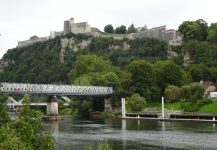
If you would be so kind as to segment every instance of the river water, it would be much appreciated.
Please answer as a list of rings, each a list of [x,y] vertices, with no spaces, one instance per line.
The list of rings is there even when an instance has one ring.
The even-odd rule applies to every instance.
[[[174,122],[170,122],[138,120],[105,119],[95,118],[74,118],[71,116],[63,115],[64,120],[62,121],[44,122],[45,130],[55,130],[53,135],[58,143],[58,147],[55,149],[60,149],[64,148],[67,150],[71,148],[74,150],[89,150],[89,146],[91,146],[92,150],[96,150],[99,142],[103,142],[107,137],[109,145],[112,147],[112,150],[143,150],[147,149],[152,150],[156,150],[160,149],[167,150],[179,150],[183,149],[202,150],[206,149],[211,150],[217,149],[217,124],[192,123]]]

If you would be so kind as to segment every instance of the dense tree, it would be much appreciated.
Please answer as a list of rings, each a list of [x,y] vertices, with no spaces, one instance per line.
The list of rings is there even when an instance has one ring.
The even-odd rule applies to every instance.
[[[127,26],[121,25],[119,28],[119,26],[115,29],[115,33],[118,34],[126,34],[126,30],[127,32],[126,27]]]
[[[156,79],[156,74],[153,67],[150,63],[144,60],[138,60],[130,63],[127,67],[127,72],[131,73],[132,75],[132,79],[133,81],[131,85],[132,86],[135,88],[135,92],[141,94],[139,95],[143,95],[145,98],[150,95],[146,95],[146,90],[149,89],[149,91],[151,87],[153,87],[157,86]]]
[[[200,26],[201,30],[201,32],[202,40],[206,40],[208,25],[208,24],[205,20],[201,19],[198,19],[197,21],[196,19],[196,23]]]
[[[132,33],[136,33],[136,30],[133,24],[132,25],[128,27],[127,33],[129,34]]]
[[[91,72],[93,73],[105,71],[109,69],[111,65],[111,62],[109,61],[104,61],[102,57],[98,57],[95,55],[81,55],[74,66],[74,70],[73,68],[68,75],[69,79],[72,82],[70,83],[74,83],[75,79],[85,74],[87,74]]]
[[[210,27],[208,28],[207,33],[208,34],[207,37],[207,41],[211,42],[212,43],[217,43],[217,23],[211,23]]]
[[[144,97],[142,97],[138,94],[135,94],[130,97],[127,97],[126,100],[127,105],[130,106],[131,110],[134,111],[141,111],[146,103],[146,101]]]
[[[32,36],[31,35],[30,39],[34,39],[39,37],[36,35]]]
[[[133,82],[132,78],[132,74],[127,72],[123,73],[123,74],[120,79],[120,86],[118,90],[117,91],[117,95],[122,98],[129,97],[134,93],[135,89],[135,88],[131,86],[132,82]]]
[[[178,87],[173,85],[169,85],[165,90],[165,95],[167,99],[171,102],[172,102],[174,98],[178,98],[179,92],[179,88]]]
[[[200,24],[199,26],[196,22],[192,21],[185,21],[178,27],[178,31],[182,33],[184,35],[184,39],[186,40],[197,39],[198,41],[202,40],[201,31],[201,29]]]
[[[107,33],[114,33],[114,29],[112,25],[110,24],[106,25],[104,28],[104,32]]]

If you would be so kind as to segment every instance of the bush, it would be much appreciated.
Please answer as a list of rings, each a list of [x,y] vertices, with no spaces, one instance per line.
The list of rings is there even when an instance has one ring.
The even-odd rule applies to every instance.
[[[201,106],[204,104],[202,100],[198,100],[196,104],[200,107]]]
[[[212,99],[213,101],[213,98],[208,98],[207,100],[205,99],[202,100],[203,104],[206,104],[213,103]]]
[[[174,98],[172,101],[172,103],[175,103],[179,101],[178,98]]]
[[[11,124],[11,128],[14,129],[17,134],[18,134],[22,141],[29,145],[32,145],[32,140],[36,139],[35,138],[32,127],[27,123],[23,121],[19,120],[17,120]]]
[[[181,100],[180,104],[181,108],[185,108],[185,105],[186,101],[185,100]]]
[[[191,104],[191,106],[189,110],[188,111],[190,112],[194,112],[199,110],[199,106],[195,103],[193,104]]]
[[[122,115],[122,111],[120,109],[119,111],[115,111],[114,110],[113,115],[118,116],[118,115]]]
[[[141,111],[146,103],[146,101],[144,97],[142,97],[138,94],[136,94],[132,95],[129,99],[129,97],[127,97],[127,105],[129,105],[132,111]]]
[[[191,96],[189,100],[189,102],[194,103],[198,102],[197,101],[196,97],[195,96]]]
[[[108,117],[112,115],[112,112],[110,111],[107,111],[103,112],[100,116],[100,118],[104,118]]]

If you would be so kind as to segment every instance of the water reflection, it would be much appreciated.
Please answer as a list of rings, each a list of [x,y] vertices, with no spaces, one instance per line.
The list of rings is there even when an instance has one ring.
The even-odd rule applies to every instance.
[[[60,149],[64,147],[67,149],[71,148],[77,150],[88,150],[90,145],[93,150],[97,149],[98,142],[104,142],[104,139],[107,138],[109,143],[113,150],[117,150],[134,149],[138,150],[149,149],[153,150],[164,149],[168,150],[195,149],[216,149],[217,143],[215,140],[217,137],[217,132],[214,124],[191,123],[171,122],[152,121],[140,120],[128,120],[114,119],[74,118],[71,116],[64,116],[64,121],[48,122],[44,122],[45,129],[50,130],[54,129],[55,130],[53,135],[59,144],[56,149]]]

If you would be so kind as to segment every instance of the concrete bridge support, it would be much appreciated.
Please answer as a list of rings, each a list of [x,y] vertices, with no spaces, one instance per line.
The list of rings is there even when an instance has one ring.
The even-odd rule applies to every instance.
[[[104,102],[105,100],[105,106],[104,111],[112,111],[112,106],[110,102],[111,97],[105,97]]]
[[[47,99],[47,116],[58,116],[58,101],[56,96],[49,96]]]
[[[63,117],[62,116],[58,116],[58,100],[56,96],[49,96],[47,99],[47,116],[44,116],[43,119],[48,121],[52,121],[54,120],[58,121],[59,120],[63,120]]]

